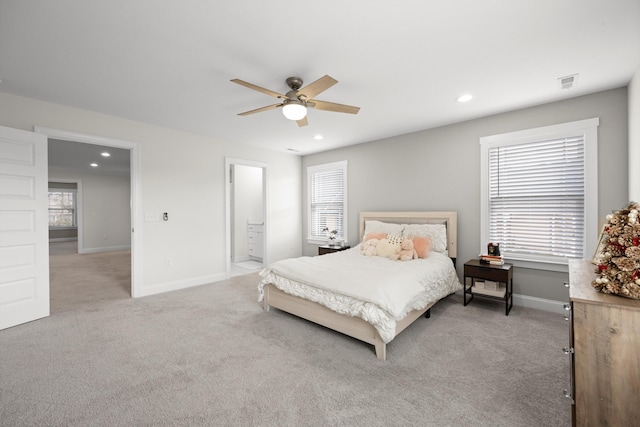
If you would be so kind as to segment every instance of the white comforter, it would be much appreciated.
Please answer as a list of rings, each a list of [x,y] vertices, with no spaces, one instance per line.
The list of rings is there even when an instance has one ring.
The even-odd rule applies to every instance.
[[[259,301],[263,300],[263,286],[270,283],[286,293],[319,303],[339,313],[361,318],[374,326],[386,344],[395,337],[396,322],[405,317],[410,311],[422,308],[462,288],[451,260],[445,254],[431,252],[428,258],[408,261],[394,261],[380,257],[366,257],[360,253],[359,246],[351,249],[320,256],[295,258],[278,261],[270,265],[260,272],[262,279],[259,285]]]

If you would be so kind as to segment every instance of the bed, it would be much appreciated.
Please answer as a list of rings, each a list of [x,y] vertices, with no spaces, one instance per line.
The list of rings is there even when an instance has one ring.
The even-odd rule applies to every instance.
[[[427,236],[431,246],[424,258],[402,261],[361,254],[361,243],[352,248],[321,256],[293,258],[272,263],[260,272],[261,280],[258,286],[260,300],[266,312],[273,307],[373,345],[378,359],[386,360],[386,347],[397,335],[422,316],[429,317],[431,307],[443,298],[463,288],[455,271],[457,228],[457,212],[361,212],[359,219],[359,240],[383,232],[391,237],[399,232],[414,236]]]

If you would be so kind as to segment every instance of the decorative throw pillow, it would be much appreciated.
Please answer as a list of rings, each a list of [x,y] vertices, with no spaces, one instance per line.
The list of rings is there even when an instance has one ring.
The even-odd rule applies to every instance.
[[[416,237],[426,237],[430,238],[431,242],[430,250],[436,252],[447,253],[447,243],[446,226],[443,224],[408,224],[404,226],[404,235]]]
[[[363,243],[371,239],[376,239],[380,240],[386,237],[387,235],[387,233],[373,233],[373,232],[365,235],[362,241]]]
[[[426,237],[413,237],[412,239],[414,247],[417,253],[419,258],[427,258],[430,251],[431,243],[430,238]]]
[[[401,249],[402,236],[398,235],[390,234],[378,242],[376,250],[376,255],[382,257],[388,258],[392,260],[398,260]]]
[[[400,224],[388,223],[376,220],[366,220],[365,223],[365,228],[364,235],[371,233],[377,233],[396,234],[401,235],[404,227]]]

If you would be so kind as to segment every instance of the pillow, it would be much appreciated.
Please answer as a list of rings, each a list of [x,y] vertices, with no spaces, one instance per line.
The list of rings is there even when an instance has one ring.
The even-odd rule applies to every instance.
[[[365,236],[370,233],[377,233],[394,234],[401,235],[403,230],[403,226],[399,224],[389,223],[382,222],[377,220],[365,220],[365,229],[364,234]]]
[[[429,237],[413,237],[412,239],[414,247],[418,255],[418,258],[427,258],[430,250],[431,245],[431,241]]]
[[[430,250],[443,253],[447,253],[447,243],[446,226],[443,224],[405,224],[403,232],[405,236],[420,237],[426,237],[430,238]]]
[[[403,239],[401,235],[389,234],[386,238],[379,240],[376,247],[376,256],[388,258],[392,260],[396,260],[399,258],[399,254],[401,250],[401,243]]]
[[[365,234],[364,238],[363,238],[362,242],[364,242],[371,239],[376,239],[380,240],[386,237],[387,237],[387,233],[376,233],[372,232],[372,233]]]

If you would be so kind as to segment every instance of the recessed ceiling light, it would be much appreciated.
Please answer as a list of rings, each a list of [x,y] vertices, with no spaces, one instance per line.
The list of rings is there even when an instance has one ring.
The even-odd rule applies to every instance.
[[[110,157],[110,153],[108,152],[103,152],[100,154],[104,157]]]
[[[472,95],[468,94],[466,94],[459,96],[457,99],[458,102],[462,103],[470,101],[473,98]]]
[[[322,140],[323,138],[324,137],[320,134],[316,134],[314,137],[315,140]]]
[[[90,166],[93,167],[98,167],[98,164],[96,163],[91,163]]]

